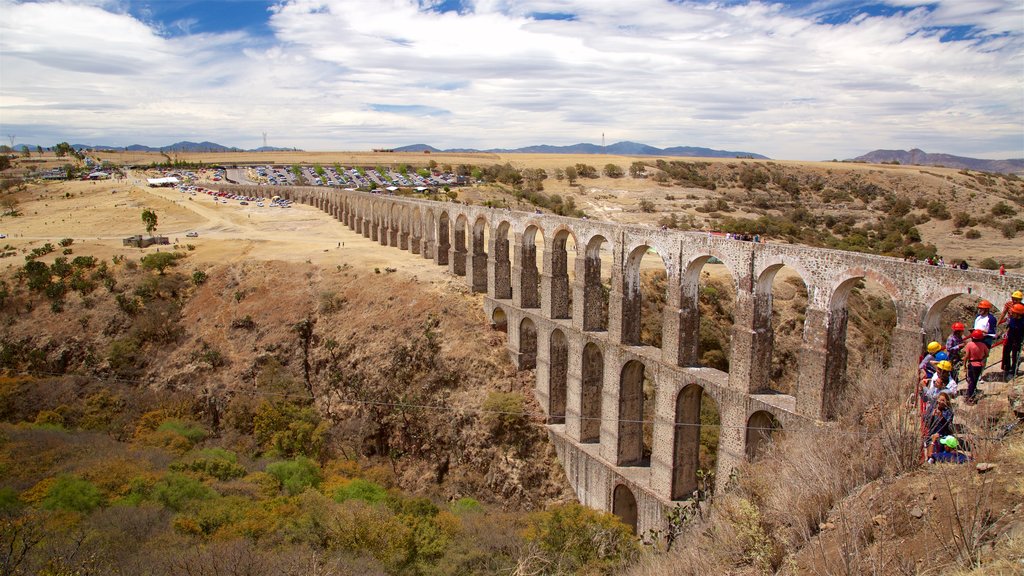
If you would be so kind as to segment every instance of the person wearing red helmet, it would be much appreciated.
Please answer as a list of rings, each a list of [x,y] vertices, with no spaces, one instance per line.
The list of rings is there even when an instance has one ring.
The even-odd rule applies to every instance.
[[[1022,344],[1024,344],[1024,304],[1016,303],[1010,309],[1006,324],[1006,333],[1001,365],[1005,381],[1017,376],[1020,366],[1020,359]]]
[[[982,330],[976,329],[971,332],[971,341],[965,346],[964,351],[965,361],[967,365],[967,377],[968,387],[965,401],[970,404],[976,403],[975,396],[978,382],[983,371],[989,350],[989,348],[984,342],[986,335]]]
[[[962,357],[963,348],[965,344],[963,333],[966,327],[962,322],[954,322],[951,327],[951,333],[947,339],[946,344],[946,350],[950,361],[953,365],[953,374],[955,378],[958,375]]]
[[[973,327],[974,330],[982,330],[985,335],[985,345],[990,349],[995,341],[997,323],[997,319],[992,313],[992,304],[987,300],[982,300],[978,305],[978,313],[975,319]]]

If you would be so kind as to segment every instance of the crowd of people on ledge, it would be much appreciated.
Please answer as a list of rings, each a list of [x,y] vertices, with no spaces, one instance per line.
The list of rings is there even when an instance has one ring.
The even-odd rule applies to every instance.
[[[940,267],[945,267],[964,270],[968,270],[969,266],[967,260],[959,260],[961,261],[951,260],[948,264],[942,256],[937,257],[933,256],[924,259],[919,259],[915,256],[911,255],[904,258],[904,261],[912,263],[920,263]],[[999,274],[1003,277],[1006,273],[1006,269],[1005,264],[1000,264],[998,270]]]
[[[961,450],[963,444],[955,432],[953,400],[958,398],[968,405],[976,404],[980,395],[978,387],[983,372],[997,363],[988,364],[994,348],[1002,346],[1000,366],[1003,380],[1008,381],[1021,373],[1021,350],[1024,343],[1024,293],[1017,289],[996,314],[992,303],[986,300],[980,301],[970,332],[965,323],[957,321],[951,325],[951,331],[944,344],[934,340],[928,344],[918,367],[919,382],[917,395],[922,417],[922,433],[924,437],[924,456],[928,462],[967,462],[970,457]],[[966,373],[960,378],[962,369]]]

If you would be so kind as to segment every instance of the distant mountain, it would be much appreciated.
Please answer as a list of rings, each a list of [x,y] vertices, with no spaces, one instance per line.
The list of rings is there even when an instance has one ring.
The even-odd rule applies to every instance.
[[[457,148],[441,150],[425,144],[417,144],[396,148],[395,152],[417,152],[427,150],[433,152],[464,153],[530,153],[553,154],[604,154],[634,156],[644,155],[655,156],[678,156],[732,158],[738,157],[764,159],[769,157],[749,152],[727,151],[696,147],[673,147],[663,149],[640,143],[625,141],[606,146],[587,143],[580,143],[566,146],[536,145],[513,149],[492,149],[482,150],[466,148]]]
[[[421,152],[425,151],[434,152],[442,152],[441,150],[431,146],[424,144],[414,144],[393,149],[396,152]]]
[[[991,160],[971,158],[939,153],[927,153],[919,149],[905,150],[886,150],[878,149],[851,160],[855,162],[886,163],[896,162],[907,165],[939,166],[988,172],[1011,173],[1024,172],[1024,159]]]
[[[123,147],[116,146],[89,144],[73,144],[72,147],[78,150],[90,149],[96,151],[114,151],[147,152],[157,153],[164,152],[237,152],[247,151],[258,152],[283,151],[300,151],[296,148],[273,147],[269,146],[246,150],[235,147],[229,147],[207,141],[197,143],[189,141],[181,141],[167,146],[158,147],[136,144]]]

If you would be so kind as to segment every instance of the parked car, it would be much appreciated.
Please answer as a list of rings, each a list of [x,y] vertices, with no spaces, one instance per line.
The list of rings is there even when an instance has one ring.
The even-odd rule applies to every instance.
[[[193,238],[198,237],[198,232],[192,231],[186,233],[186,237],[188,237]]]

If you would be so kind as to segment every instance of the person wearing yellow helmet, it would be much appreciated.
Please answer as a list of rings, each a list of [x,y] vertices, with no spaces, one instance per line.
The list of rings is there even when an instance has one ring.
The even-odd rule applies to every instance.
[[[934,364],[937,360],[936,356],[942,349],[942,345],[936,341],[931,341],[926,348],[927,352],[922,358],[919,364],[919,379],[929,379],[934,373]]]
[[[951,397],[955,396],[957,392],[957,383],[955,379],[952,375],[952,363],[947,359],[944,358],[934,364],[934,374],[929,378],[921,380],[919,389],[923,400],[929,405],[936,401],[940,393],[945,393]]]
[[[1017,290],[1011,294],[1010,300],[1006,301],[1002,309],[998,320],[998,324],[1001,325],[1007,322],[1012,308],[1016,304],[1021,304],[1024,297],[1024,292]]]

